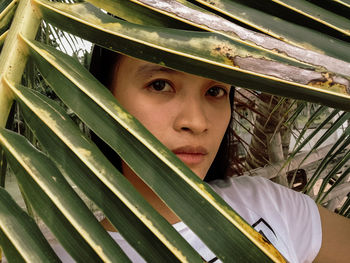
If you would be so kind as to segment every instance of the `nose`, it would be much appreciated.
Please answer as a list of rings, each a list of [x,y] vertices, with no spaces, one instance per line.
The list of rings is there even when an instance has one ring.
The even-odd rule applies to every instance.
[[[205,112],[205,107],[204,102],[199,99],[187,98],[182,101],[177,110],[177,115],[174,123],[174,127],[176,131],[183,131],[188,132],[192,134],[200,134],[206,132],[208,129],[208,119]]]

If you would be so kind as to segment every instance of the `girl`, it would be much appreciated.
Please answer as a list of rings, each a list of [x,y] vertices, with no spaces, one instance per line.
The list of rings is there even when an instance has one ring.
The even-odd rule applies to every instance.
[[[346,249],[350,247],[350,221],[315,205],[312,199],[307,196],[273,183],[263,178],[253,177],[232,177],[226,175],[231,129],[228,128],[232,119],[232,112],[234,88],[229,85],[201,77],[177,71],[95,47],[91,68],[91,72],[110,90],[122,106],[135,117],[198,176],[209,183],[220,196],[250,224],[273,244],[289,262],[350,262],[349,254]],[[93,136],[95,141],[115,165],[122,171],[124,175],[154,208],[173,225],[176,229],[201,255],[207,262],[220,262],[198,237],[182,222],[141,179],[104,144]],[[127,243],[105,218],[101,223],[110,233],[133,262],[145,262]],[[60,251],[62,260],[67,261],[64,255]]]

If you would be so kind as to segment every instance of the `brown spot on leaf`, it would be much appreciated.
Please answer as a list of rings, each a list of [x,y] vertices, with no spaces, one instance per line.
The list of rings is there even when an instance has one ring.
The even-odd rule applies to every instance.
[[[216,3],[214,1],[204,0],[206,2],[210,4],[211,5],[215,5]]]
[[[222,3],[218,0],[205,0],[203,1],[213,6],[220,7],[222,7]]]
[[[349,95],[350,93],[346,85],[338,83],[334,81],[334,76],[330,73],[322,73],[323,78],[311,80],[307,85],[322,89],[323,89],[339,93]]]
[[[273,48],[272,51],[273,51],[280,54],[285,54],[283,55],[288,56],[288,54],[284,51],[281,50],[277,48]]]
[[[214,55],[218,55],[222,57],[224,57],[224,59],[227,64],[232,64],[230,65],[236,66],[235,63],[235,59],[236,53],[235,55],[235,50],[228,46],[224,44],[220,44],[219,46],[214,47],[212,54]]]

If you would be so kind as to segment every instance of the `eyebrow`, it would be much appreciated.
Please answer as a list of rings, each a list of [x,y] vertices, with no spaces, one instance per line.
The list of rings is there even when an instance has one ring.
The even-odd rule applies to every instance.
[[[168,68],[166,68],[162,66],[150,64],[146,64],[139,67],[136,72],[137,75],[145,75],[160,72],[180,74],[184,74],[185,73],[181,72]]]
[[[141,77],[151,74],[159,72],[163,72],[171,74],[177,74],[179,75],[186,74],[186,73],[161,66],[156,64],[152,64],[148,63],[140,66],[139,67],[136,71],[136,76],[141,76]],[[223,83],[208,79],[209,80],[215,84],[223,84]]]

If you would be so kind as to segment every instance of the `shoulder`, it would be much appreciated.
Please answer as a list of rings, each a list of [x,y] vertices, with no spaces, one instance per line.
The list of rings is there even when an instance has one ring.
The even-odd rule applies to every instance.
[[[255,177],[247,176],[241,176],[239,177],[232,177],[225,180],[216,180],[210,183],[211,187],[226,201],[242,202],[249,207],[253,206],[255,209],[262,205],[266,208],[271,207],[278,208],[279,211],[285,207],[288,211],[294,207],[300,210],[300,206],[312,207],[318,210],[314,202],[310,197],[275,183],[265,178],[256,176]]]
[[[319,214],[317,206],[313,200],[308,196],[272,182],[270,180],[260,177],[241,176],[227,179],[228,180],[217,180],[210,183],[211,187],[230,205],[235,209],[241,210],[243,206],[244,210],[250,210],[259,215],[269,218],[279,218],[284,221],[286,225],[290,225],[292,220],[299,218],[305,219],[308,221],[313,218],[316,222],[320,222]]]
[[[260,177],[241,176],[222,180],[217,180],[210,183],[211,187],[237,212],[260,233],[261,227],[265,228],[264,232],[271,230],[271,237],[276,239],[276,244],[274,244],[280,251],[291,256],[286,258],[298,258],[297,262],[311,262],[317,254],[320,248],[321,242],[321,227],[320,216],[315,202],[308,196],[272,182],[270,180]],[[259,229],[255,226],[260,224]]]
[[[241,176],[239,177],[232,177],[225,180],[216,180],[210,183],[211,187],[226,201],[231,201],[244,203],[244,204],[249,206],[255,204],[258,206],[264,204],[264,206],[269,204],[274,205],[281,205],[281,201],[288,199],[289,194],[293,196],[295,194],[290,192],[293,191],[289,189],[274,183],[269,180],[262,177]],[[255,210],[256,209],[256,205],[254,205]]]
[[[239,188],[240,190],[248,192],[253,191],[259,190],[260,191],[266,190],[266,188],[274,188],[278,185],[265,178],[257,176],[239,176],[235,177],[231,177],[224,179],[226,180],[221,180],[221,179],[210,182],[210,184],[214,189],[225,192],[226,191],[230,191],[230,189],[235,188]]]

